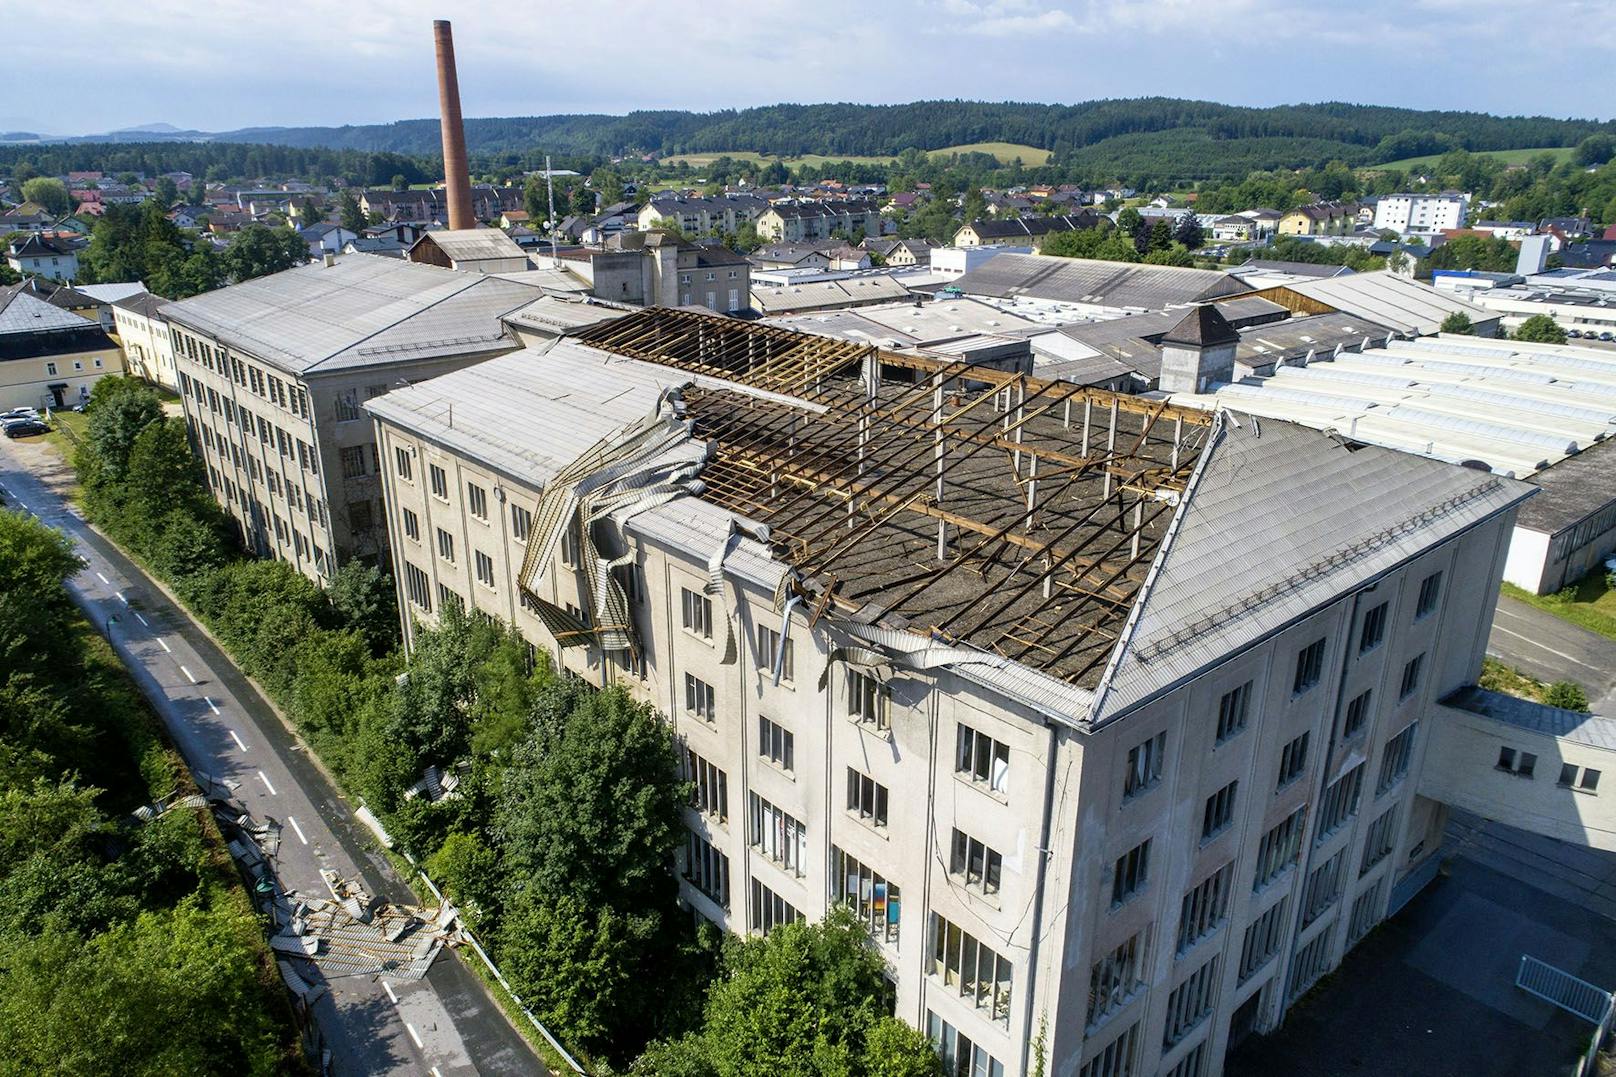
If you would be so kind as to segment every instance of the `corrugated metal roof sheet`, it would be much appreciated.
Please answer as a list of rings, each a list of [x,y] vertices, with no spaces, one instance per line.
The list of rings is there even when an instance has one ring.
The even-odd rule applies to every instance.
[[[1249,285],[1227,273],[1217,271],[1027,254],[1001,253],[955,280],[951,286],[962,293],[1000,297],[1023,296],[1112,307],[1152,310],[1250,291]]]
[[[1474,322],[1497,322],[1498,314],[1460,299],[1452,294],[1386,271],[1378,271],[1315,280],[1299,281],[1285,285],[1291,291],[1408,334],[1425,335],[1436,333],[1447,315],[1462,312]]]
[[[432,242],[454,262],[511,258],[526,260],[526,253],[507,235],[501,230],[492,228],[475,228],[471,229],[445,229],[426,232],[417,243]]]
[[[1227,423],[1202,464],[1202,474],[1181,508],[1177,531],[1158,554],[1156,577],[1138,609],[1109,685],[1101,685],[1100,722],[1192,677],[1278,629],[1362,585],[1401,562],[1530,496],[1531,487],[1511,480],[1373,446],[1351,449],[1340,441],[1298,425],[1248,417]],[[1237,541],[1239,535],[1261,537],[1255,541]]]
[[[164,317],[207,334],[224,344],[292,373],[489,350],[505,332],[499,318],[540,296],[538,289],[489,275],[453,271],[391,258],[356,254],[340,256],[331,267],[317,262],[173,303],[163,308]]]

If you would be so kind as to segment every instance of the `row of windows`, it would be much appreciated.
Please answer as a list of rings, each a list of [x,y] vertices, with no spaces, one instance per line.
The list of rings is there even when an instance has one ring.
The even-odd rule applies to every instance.
[[[939,977],[944,986],[953,988],[991,1019],[1008,1027],[1013,973],[1012,963],[973,935],[934,912],[931,917],[932,939],[930,974]]]
[[[311,418],[307,392],[301,387],[228,354],[222,346],[216,348],[188,334],[183,334],[176,328],[170,328],[176,356],[185,356],[222,377],[233,380],[239,385],[250,389],[253,393],[306,420]]]

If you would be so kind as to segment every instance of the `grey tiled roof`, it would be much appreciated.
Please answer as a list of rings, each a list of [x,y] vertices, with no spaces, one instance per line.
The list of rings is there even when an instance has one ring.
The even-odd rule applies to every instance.
[[[538,288],[489,275],[456,271],[372,255],[342,255],[329,267],[317,262],[173,303],[163,309],[164,316],[291,373],[300,374],[358,366],[483,352],[511,347],[500,318],[542,295]]]
[[[1424,550],[1522,501],[1532,488],[1513,480],[1375,446],[1356,447],[1300,425],[1225,413],[1212,445],[1205,451],[1172,533],[1158,551],[1153,580],[1137,605],[1107,681],[1102,681],[1094,720],[1102,721],[1169,689],[1382,574]]]

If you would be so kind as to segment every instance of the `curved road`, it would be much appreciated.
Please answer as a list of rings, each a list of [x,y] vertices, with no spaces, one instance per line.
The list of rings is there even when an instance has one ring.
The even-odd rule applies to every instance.
[[[411,903],[410,892],[385,858],[371,851],[368,834],[354,823],[351,805],[330,784],[255,689],[189,617],[142,572],[33,475],[23,459],[37,457],[37,450],[0,441],[0,492],[9,507],[24,509],[71,537],[88,564],[67,586],[78,604],[108,638],[161,717],[191,770],[240,783],[233,796],[258,819],[275,818],[283,827],[276,869],[284,889],[328,897],[319,869],[328,868],[362,883],[369,892],[396,902]],[[457,956],[445,950],[424,980],[410,982],[369,975],[334,978],[313,1010],[331,1054],[331,1071],[340,1077],[364,1074],[495,1075],[543,1075],[549,1072]]]

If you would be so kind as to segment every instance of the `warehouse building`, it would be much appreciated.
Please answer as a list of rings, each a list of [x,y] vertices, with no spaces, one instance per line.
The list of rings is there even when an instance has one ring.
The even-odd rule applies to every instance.
[[[248,549],[287,561],[314,580],[328,579],[347,558],[387,562],[386,534],[374,435],[360,404],[399,385],[412,383],[515,350],[521,341],[502,320],[542,296],[539,289],[481,273],[459,271],[358,253],[303,266],[166,305],[159,312],[169,325],[186,421],[216,498],[233,518]]]
[[[1016,301],[1051,301],[1069,305],[1075,314],[1087,317],[1116,317],[1127,314],[1156,311],[1251,291],[1249,285],[1233,274],[1218,271],[1029,254],[1003,253],[971,268],[950,284],[950,289],[964,295],[993,298],[1010,303],[1012,310]]]
[[[1344,440],[1292,423],[1248,420],[972,364],[677,310],[647,310],[371,400],[407,635],[452,603],[499,618],[589,682],[621,685],[671,718],[694,790],[679,867],[685,904],[726,929],[760,932],[845,902],[864,920],[896,986],[897,1014],[930,1034],[956,1073],[1031,1074],[1036,1050],[1058,1075],[1214,1077],[1229,1043],[1270,1026],[1357,941],[1435,874],[1446,808],[1416,792],[1436,705],[1478,676],[1515,508],[1530,489],[1505,477]]]

